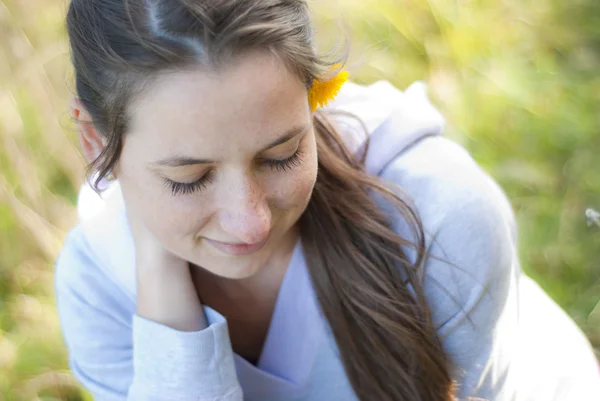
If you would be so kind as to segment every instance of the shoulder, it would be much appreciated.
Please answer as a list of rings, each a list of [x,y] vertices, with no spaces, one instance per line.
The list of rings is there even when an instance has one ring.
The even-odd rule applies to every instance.
[[[122,316],[128,316],[133,305],[114,279],[102,266],[102,262],[88,242],[82,225],[78,224],[67,233],[61,250],[55,263],[55,274],[54,278],[59,312],[70,310],[74,303],[81,303],[81,307],[85,305],[92,310],[110,310]]]
[[[423,139],[391,162],[379,176],[383,181],[400,189],[403,195],[416,210],[421,218],[425,229],[430,233],[438,232],[440,228],[450,225],[465,229],[469,232],[473,230],[496,231],[499,225],[509,236],[509,240],[516,241],[516,226],[512,208],[504,192],[491,176],[482,169],[462,146],[446,138],[439,136],[431,136]]]
[[[56,304],[62,332],[69,356],[69,366],[74,375],[96,398],[109,399],[124,398],[133,376],[133,367],[131,358],[133,315],[135,307],[102,268],[100,263],[87,241],[81,225],[76,225],[67,235],[55,265],[55,274]]]
[[[442,326],[462,311],[467,311],[478,303],[481,309],[487,309],[491,318],[498,313],[507,296],[512,275],[519,269],[516,253],[516,224],[510,203],[500,186],[478,165],[464,148],[447,138],[436,136],[426,138],[397,158],[382,172],[381,177],[384,181],[400,189],[402,195],[417,213],[422,223],[429,253],[425,268],[425,290],[431,304],[434,317],[438,326]],[[410,237],[410,232],[404,219],[396,214],[392,221],[393,228],[401,235]]]
[[[496,223],[495,219],[500,219],[510,228],[511,236],[516,235],[514,216],[509,202],[504,192],[499,186],[474,160],[462,146],[442,136],[432,136],[423,139],[391,162],[379,176],[382,180],[399,188],[411,201],[429,228],[434,228],[443,221],[466,222],[483,227],[487,224]]]
[[[85,237],[83,226],[78,224],[67,232],[57,259],[55,263],[55,280],[58,285],[76,285],[81,284],[80,280],[98,275],[101,273],[98,260],[88,243]]]
[[[100,274],[99,264],[97,259],[87,241],[81,224],[77,224],[67,232],[57,259],[55,263],[55,282],[58,287],[69,286],[78,286],[86,279]]]

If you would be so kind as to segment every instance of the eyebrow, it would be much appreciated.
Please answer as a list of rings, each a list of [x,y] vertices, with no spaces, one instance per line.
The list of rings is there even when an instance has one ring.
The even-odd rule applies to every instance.
[[[201,164],[210,164],[215,163],[215,161],[206,159],[200,159],[184,156],[176,156],[150,163],[155,166],[178,167]],[[287,131],[279,138],[275,140],[264,148],[257,153],[261,153],[272,148],[287,142],[297,136],[306,132],[310,129],[310,125],[303,125],[294,127]]]

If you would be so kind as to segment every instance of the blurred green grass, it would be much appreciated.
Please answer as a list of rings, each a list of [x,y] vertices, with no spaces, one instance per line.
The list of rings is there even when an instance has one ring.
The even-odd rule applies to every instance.
[[[352,40],[351,66],[355,81],[363,84],[386,78],[402,89],[415,80],[427,80],[431,96],[448,120],[447,135],[466,146],[478,161],[500,182],[513,202],[520,229],[520,252],[523,266],[582,327],[596,348],[600,350],[600,229],[585,225],[584,211],[588,207],[600,207],[600,73],[600,4],[597,0],[463,1],[437,0],[334,0],[313,2],[320,46],[326,48],[340,34],[339,21]],[[68,101],[73,83],[63,22],[67,0],[0,0],[0,253],[0,400],[79,400],[85,397],[68,373],[67,361],[54,307],[52,274],[53,264],[65,233],[75,222],[76,191],[83,178],[83,161],[77,150],[75,133],[68,117]]]

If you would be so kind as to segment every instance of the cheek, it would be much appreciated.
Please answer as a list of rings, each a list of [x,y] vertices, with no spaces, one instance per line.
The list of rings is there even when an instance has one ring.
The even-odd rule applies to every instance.
[[[278,173],[282,176],[277,180],[276,186],[273,190],[273,204],[279,209],[287,209],[304,208],[308,202],[315,184],[317,173],[317,165],[315,156],[314,160],[307,160],[302,165],[297,167],[293,170],[285,173]]]
[[[163,232],[165,242],[168,243],[178,239],[191,236],[196,236],[211,220],[215,212],[214,203],[210,196],[199,196],[195,195],[177,196],[172,196],[166,194],[161,197],[163,199],[155,211],[157,215],[155,219],[157,227],[161,228]]]
[[[172,196],[168,191],[164,191],[161,186],[143,185],[130,186],[128,204],[135,208],[150,231],[164,244],[171,244],[197,232],[210,218],[210,201],[201,200],[194,196]]]
[[[202,209],[197,207],[193,208],[182,207],[180,202],[174,198],[170,201],[162,201],[155,206],[151,212],[152,215],[148,216],[153,226],[162,231],[168,235],[179,236],[184,235],[197,227],[198,222],[204,220]]]

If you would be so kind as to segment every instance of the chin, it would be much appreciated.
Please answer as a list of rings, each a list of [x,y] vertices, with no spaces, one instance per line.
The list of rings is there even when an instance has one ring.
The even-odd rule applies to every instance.
[[[249,278],[255,275],[260,269],[260,268],[252,266],[247,267],[249,268],[236,268],[234,269],[228,268],[221,270],[211,272],[220,277],[233,280],[240,280]]]
[[[264,266],[265,262],[258,260],[253,261],[249,260],[244,261],[240,260],[235,261],[235,257],[228,261],[221,260],[216,262],[205,261],[205,263],[193,263],[197,266],[217,277],[234,280],[240,280],[252,277],[254,275],[260,271],[262,266]],[[237,259],[252,259],[248,256],[243,256],[241,257],[237,257]]]

